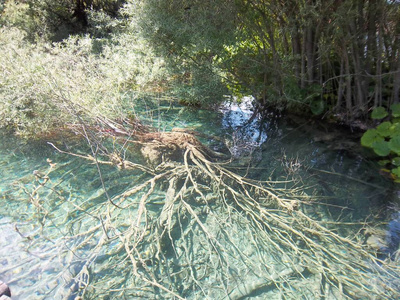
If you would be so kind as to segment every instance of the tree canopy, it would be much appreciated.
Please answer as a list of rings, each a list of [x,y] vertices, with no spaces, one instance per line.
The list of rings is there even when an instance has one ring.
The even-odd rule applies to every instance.
[[[185,67],[192,70],[209,65],[208,69],[217,68],[223,82],[234,92],[252,94],[257,98],[262,106],[270,104],[302,110],[306,108],[314,114],[321,114],[327,111],[344,113],[350,118],[365,116],[371,107],[384,105],[388,106],[399,101],[400,73],[399,53],[400,5],[397,1],[373,0],[369,1],[359,0],[344,1],[340,0],[321,1],[317,0],[295,1],[262,0],[244,1],[227,0],[213,1],[166,1],[148,0],[142,2],[140,19],[144,33],[154,46],[173,64]]]
[[[391,105],[399,102],[400,84],[400,2],[383,0],[310,0],[294,1],[266,0],[162,0],[60,0],[56,1],[40,0],[2,0],[0,6],[0,26],[7,28],[16,27],[25,32],[26,39],[34,44],[43,41],[52,43],[61,41],[61,47],[73,44],[67,41],[72,35],[91,40],[93,53],[101,57],[109,55],[102,52],[108,45],[125,53],[128,48],[152,50],[137,53],[146,57],[137,67],[151,69],[154,61],[163,61],[164,78],[152,86],[164,85],[183,102],[190,105],[211,106],[223,100],[225,95],[253,95],[258,109],[262,111],[269,107],[322,116],[328,115],[348,121],[358,118],[365,118],[373,108],[383,106],[390,110]],[[127,77],[140,77],[140,70],[126,69],[115,61],[110,64],[128,73]],[[123,83],[119,87],[132,85]]]

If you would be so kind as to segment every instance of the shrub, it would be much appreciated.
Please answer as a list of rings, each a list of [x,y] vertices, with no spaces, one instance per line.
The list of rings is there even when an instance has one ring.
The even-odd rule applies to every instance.
[[[0,29],[0,63],[1,67],[0,88],[0,127],[7,127],[20,135],[29,136],[46,133],[60,127],[78,122],[77,116],[89,122],[95,120],[97,116],[102,115],[112,118],[123,117],[130,106],[129,102],[124,101],[126,92],[139,92],[155,81],[156,76],[161,76],[162,70],[162,65],[160,61],[152,57],[150,52],[145,50],[146,46],[133,39],[128,35],[120,35],[111,40],[99,40],[88,37],[71,37],[61,43],[52,43],[31,44],[24,40],[26,35],[19,29],[4,27]],[[95,48],[102,42],[101,52]]]

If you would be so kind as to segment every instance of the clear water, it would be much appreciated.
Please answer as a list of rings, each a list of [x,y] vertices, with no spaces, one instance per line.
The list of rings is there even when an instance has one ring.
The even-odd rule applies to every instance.
[[[96,288],[100,291],[109,290],[108,296],[100,299],[117,299],[121,288],[129,290],[131,278],[117,266],[127,262],[121,255],[121,243],[116,238],[105,241],[101,227],[106,217],[104,211],[108,206],[107,195],[112,198],[141,180],[141,173],[137,171],[122,171],[113,167],[101,166],[101,172],[107,193],[105,193],[96,166],[79,158],[59,153],[45,142],[28,142],[3,134],[0,138],[0,279],[10,285],[14,299],[73,299],[78,292],[79,286],[74,278],[99,277]],[[392,221],[390,206],[394,206],[398,200],[393,184],[380,175],[376,164],[364,159],[360,154],[361,149],[351,143],[352,151],[332,148],[353,142],[343,133],[337,130],[334,142],[324,142],[314,136],[324,136],[316,123],[308,122],[299,123],[272,115],[263,120],[257,117],[248,125],[243,127],[253,113],[245,104],[226,106],[217,111],[192,110],[176,105],[163,106],[143,101],[135,110],[145,124],[150,124],[162,131],[168,131],[175,127],[187,128],[202,133],[201,140],[214,150],[229,152],[239,163],[251,156],[251,168],[242,171],[249,177],[260,180],[277,180],[287,176],[294,176],[320,196],[320,204],[310,208],[309,213],[312,217],[348,221],[370,220],[385,231],[388,223],[395,227],[397,223]],[[116,215],[120,225],[116,230],[122,231],[130,226],[129,219],[139,211],[135,208]],[[84,154],[90,150],[84,145],[74,145],[65,140],[56,144],[61,148]],[[56,164],[51,170],[50,179],[42,188],[43,178],[34,177],[35,170],[45,173],[50,170],[49,159]],[[200,292],[181,292],[188,298],[203,299]],[[150,215],[161,207],[156,198],[149,207]],[[162,201],[165,191],[155,191],[154,196]],[[140,292],[134,291],[128,299],[140,298]],[[210,294],[210,299],[219,299],[217,294]],[[81,248],[83,238],[88,240],[85,247]],[[97,299],[96,295],[92,293],[86,298]],[[114,265],[114,268],[104,267],[104,263]],[[326,135],[331,134],[333,129],[326,129]],[[115,279],[115,283],[107,282],[107,278]],[[98,230],[88,233],[96,225]],[[38,188],[39,198],[33,193]],[[243,237],[238,233],[238,242]]]

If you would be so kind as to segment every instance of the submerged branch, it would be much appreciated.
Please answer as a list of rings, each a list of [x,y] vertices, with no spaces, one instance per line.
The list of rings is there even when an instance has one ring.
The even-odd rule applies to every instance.
[[[320,295],[325,298],[336,297],[349,299],[356,295],[363,297],[367,295],[378,298],[396,298],[400,296],[397,288],[400,284],[396,275],[400,268],[391,262],[377,258],[374,252],[361,243],[362,237],[358,237],[357,224],[320,221],[307,216],[305,206],[311,206],[316,198],[308,195],[299,187],[287,188],[287,181],[260,181],[244,177],[229,167],[229,159],[207,148],[193,134],[179,130],[171,132],[132,131],[113,124],[118,130],[118,141],[124,145],[133,144],[148,164],[139,164],[113,155],[103,154],[102,160],[91,155],[83,155],[61,150],[53,144],[49,143],[57,151],[95,163],[116,166],[121,169],[142,171],[146,176],[139,176],[121,192],[113,195],[110,204],[104,203],[93,208],[91,214],[106,215],[95,231],[87,230],[88,234],[101,234],[110,242],[117,237],[121,244],[110,252],[112,259],[117,261],[124,278],[132,278],[132,289],[141,297],[151,297],[155,294],[182,299],[195,297],[221,299],[241,299],[254,293],[290,295]],[[103,292],[95,288],[97,279],[92,276],[82,289],[98,294]],[[113,274],[110,279],[116,287],[122,284]],[[91,244],[89,238],[80,243],[79,248],[87,247]],[[97,268],[109,268],[107,264],[97,262]],[[347,235],[338,234],[337,227]],[[121,289],[120,296],[128,295]]]

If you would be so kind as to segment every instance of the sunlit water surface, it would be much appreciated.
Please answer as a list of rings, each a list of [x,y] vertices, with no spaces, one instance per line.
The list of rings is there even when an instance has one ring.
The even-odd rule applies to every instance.
[[[397,223],[393,221],[398,199],[393,184],[378,173],[379,169],[375,163],[365,160],[355,142],[348,138],[348,133],[338,134],[331,140],[324,142],[324,131],[312,122],[295,122],[272,114],[264,119],[257,117],[249,124],[245,124],[253,114],[247,103],[226,105],[217,111],[192,110],[172,104],[160,107],[149,102],[135,112],[147,123],[164,132],[176,127],[186,128],[204,134],[200,139],[215,151],[227,151],[224,144],[228,145],[230,154],[239,161],[250,155],[252,167],[248,172],[249,177],[262,180],[279,179],[285,174],[302,178],[304,185],[312,185],[312,189],[320,195],[329,197],[314,212],[313,218],[326,218],[327,208],[333,218],[341,218],[347,221],[373,220],[384,229],[388,229],[388,222],[395,229]],[[82,268],[71,255],[60,255],[60,245],[67,248],[73,246],[75,242],[68,239],[68,234],[79,226],[89,229],[92,225],[90,217],[77,224],[71,221],[78,217],[74,205],[90,208],[104,202],[106,198],[96,166],[78,158],[59,153],[45,142],[28,142],[3,134],[0,138],[0,279],[10,285],[14,299],[64,299],[76,287],[71,279]],[[139,173],[122,171],[110,167],[102,167],[103,178],[110,197],[125,190]],[[48,159],[57,164],[50,176],[53,190],[47,190],[44,194],[60,193],[65,199],[54,203],[46,203],[46,199],[36,200],[34,190],[38,183],[35,179],[34,171],[46,172],[49,168]],[[65,141],[56,144],[65,151],[71,146],[75,152],[85,153],[90,150],[85,146],[77,147]],[[111,242],[101,253],[97,253],[97,259],[113,261],[107,255],[107,247],[114,247]],[[51,207],[49,214],[44,213],[37,206]],[[80,249],[75,254],[83,256],[88,249]],[[144,115],[140,109],[147,109],[148,113]],[[331,130],[326,128],[326,135],[332,134]]]

